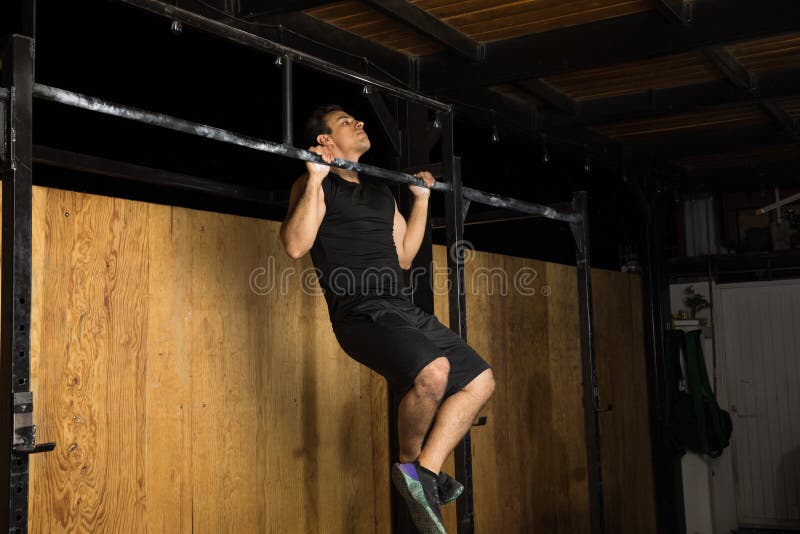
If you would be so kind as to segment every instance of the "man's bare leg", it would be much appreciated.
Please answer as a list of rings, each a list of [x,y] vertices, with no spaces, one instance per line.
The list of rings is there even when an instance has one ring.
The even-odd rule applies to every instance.
[[[417,376],[413,388],[406,393],[400,402],[398,409],[399,460],[402,463],[410,463],[417,459],[421,451],[424,438],[429,429],[446,389],[450,366],[446,357],[439,357],[426,366]]]
[[[419,464],[434,473],[439,473],[445,460],[470,428],[480,410],[486,403],[493,393],[495,385],[492,369],[487,369],[470,382],[465,388],[446,399],[439,409],[432,429],[418,457]]]

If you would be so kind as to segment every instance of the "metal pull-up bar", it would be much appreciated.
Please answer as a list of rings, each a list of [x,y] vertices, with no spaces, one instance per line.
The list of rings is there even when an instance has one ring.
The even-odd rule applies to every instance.
[[[137,108],[114,103],[97,98],[37,83],[33,87],[33,94],[36,98],[147,124],[201,137],[300,160],[327,165],[320,156],[304,149],[252,137],[215,127]],[[579,222],[582,218],[582,214],[575,212],[564,213],[550,207],[490,193],[471,188],[463,187],[462,192],[464,199],[500,208],[505,208],[540,217],[572,223]],[[350,170],[393,182],[427,187],[423,180],[409,174],[390,170],[376,166],[337,158],[329,166]],[[437,182],[430,189],[446,192],[452,191],[451,183]]]

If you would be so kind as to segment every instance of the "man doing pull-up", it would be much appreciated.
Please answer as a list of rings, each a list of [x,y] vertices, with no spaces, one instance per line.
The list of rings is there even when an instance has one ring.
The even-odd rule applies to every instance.
[[[438,504],[455,501],[464,487],[441,471],[443,463],[469,429],[477,415],[494,391],[495,383],[491,367],[455,333],[441,324],[435,317],[422,311],[404,294],[402,269],[409,269],[421,245],[425,231],[430,188],[409,185],[414,202],[408,221],[400,214],[389,186],[371,179],[363,180],[354,172],[309,162],[305,173],[296,180],[291,191],[289,209],[280,233],[287,254],[296,260],[310,251],[328,307],[333,330],[343,350],[351,357],[385,377],[394,393],[401,399],[398,410],[399,460],[392,468],[392,480],[407,503],[414,523],[424,533],[445,533]],[[357,161],[371,146],[363,124],[335,105],[318,108],[309,119],[305,130],[312,150],[328,164],[335,158]],[[416,173],[429,187],[436,181],[428,172]]]

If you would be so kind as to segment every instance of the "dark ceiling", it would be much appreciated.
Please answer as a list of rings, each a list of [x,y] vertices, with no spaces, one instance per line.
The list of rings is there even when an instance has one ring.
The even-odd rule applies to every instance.
[[[641,228],[649,221],[654,201],[673,206],[685,193],[740,191],[800,184],[796,171],[800,156],[800,4],[795,1],[654,0],[526,1],[468,0],[356,1],[178,0],[179,6],[350,68],[419,91],[456,106],[456,153],[462,157],[466,185],[541,203],[566,201],[577,188],[590,190],[594,263],[618,269],[620,249],[639,246]],[[269,56],[184,27],[178,36],[171,31],[169,20],[138,8],[151,0],[61,2],[38,0],[36,22],[36,81],[272,140],[280,140],[280,73]],[[39,145],[283,193],[303,167],[292,161],[45,103],[36,103],[34,142]],[[520,220],[468,227],[467,236],[478,248],[566,262],[575,257],[567,226],[545,221]],[[365,120],[375,144],[366,161],[390,168],[393,153],[359,87],[295,65],[295,131],[302,130],[303,117],[318,104],[338,102]],[[282,209],[226,201],[40,167],[38,183],[261,217],[282,218]],[[493,122],[499,133],[499,143],[490,143]],[[675,246],[666,220],[667,249]],[[385,99],[390,111],[399,109],[396,99]]]

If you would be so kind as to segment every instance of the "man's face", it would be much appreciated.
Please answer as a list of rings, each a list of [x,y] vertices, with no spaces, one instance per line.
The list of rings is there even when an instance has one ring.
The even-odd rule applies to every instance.
[[[364,123],[356,119],[344,111],[333,111],[326,115],[325,120],[332,133],[320,137],[324,137],[326,142],[332,141],[336,148],[344,155],[360,156],[370,149],[370,141],[364,129]]]

